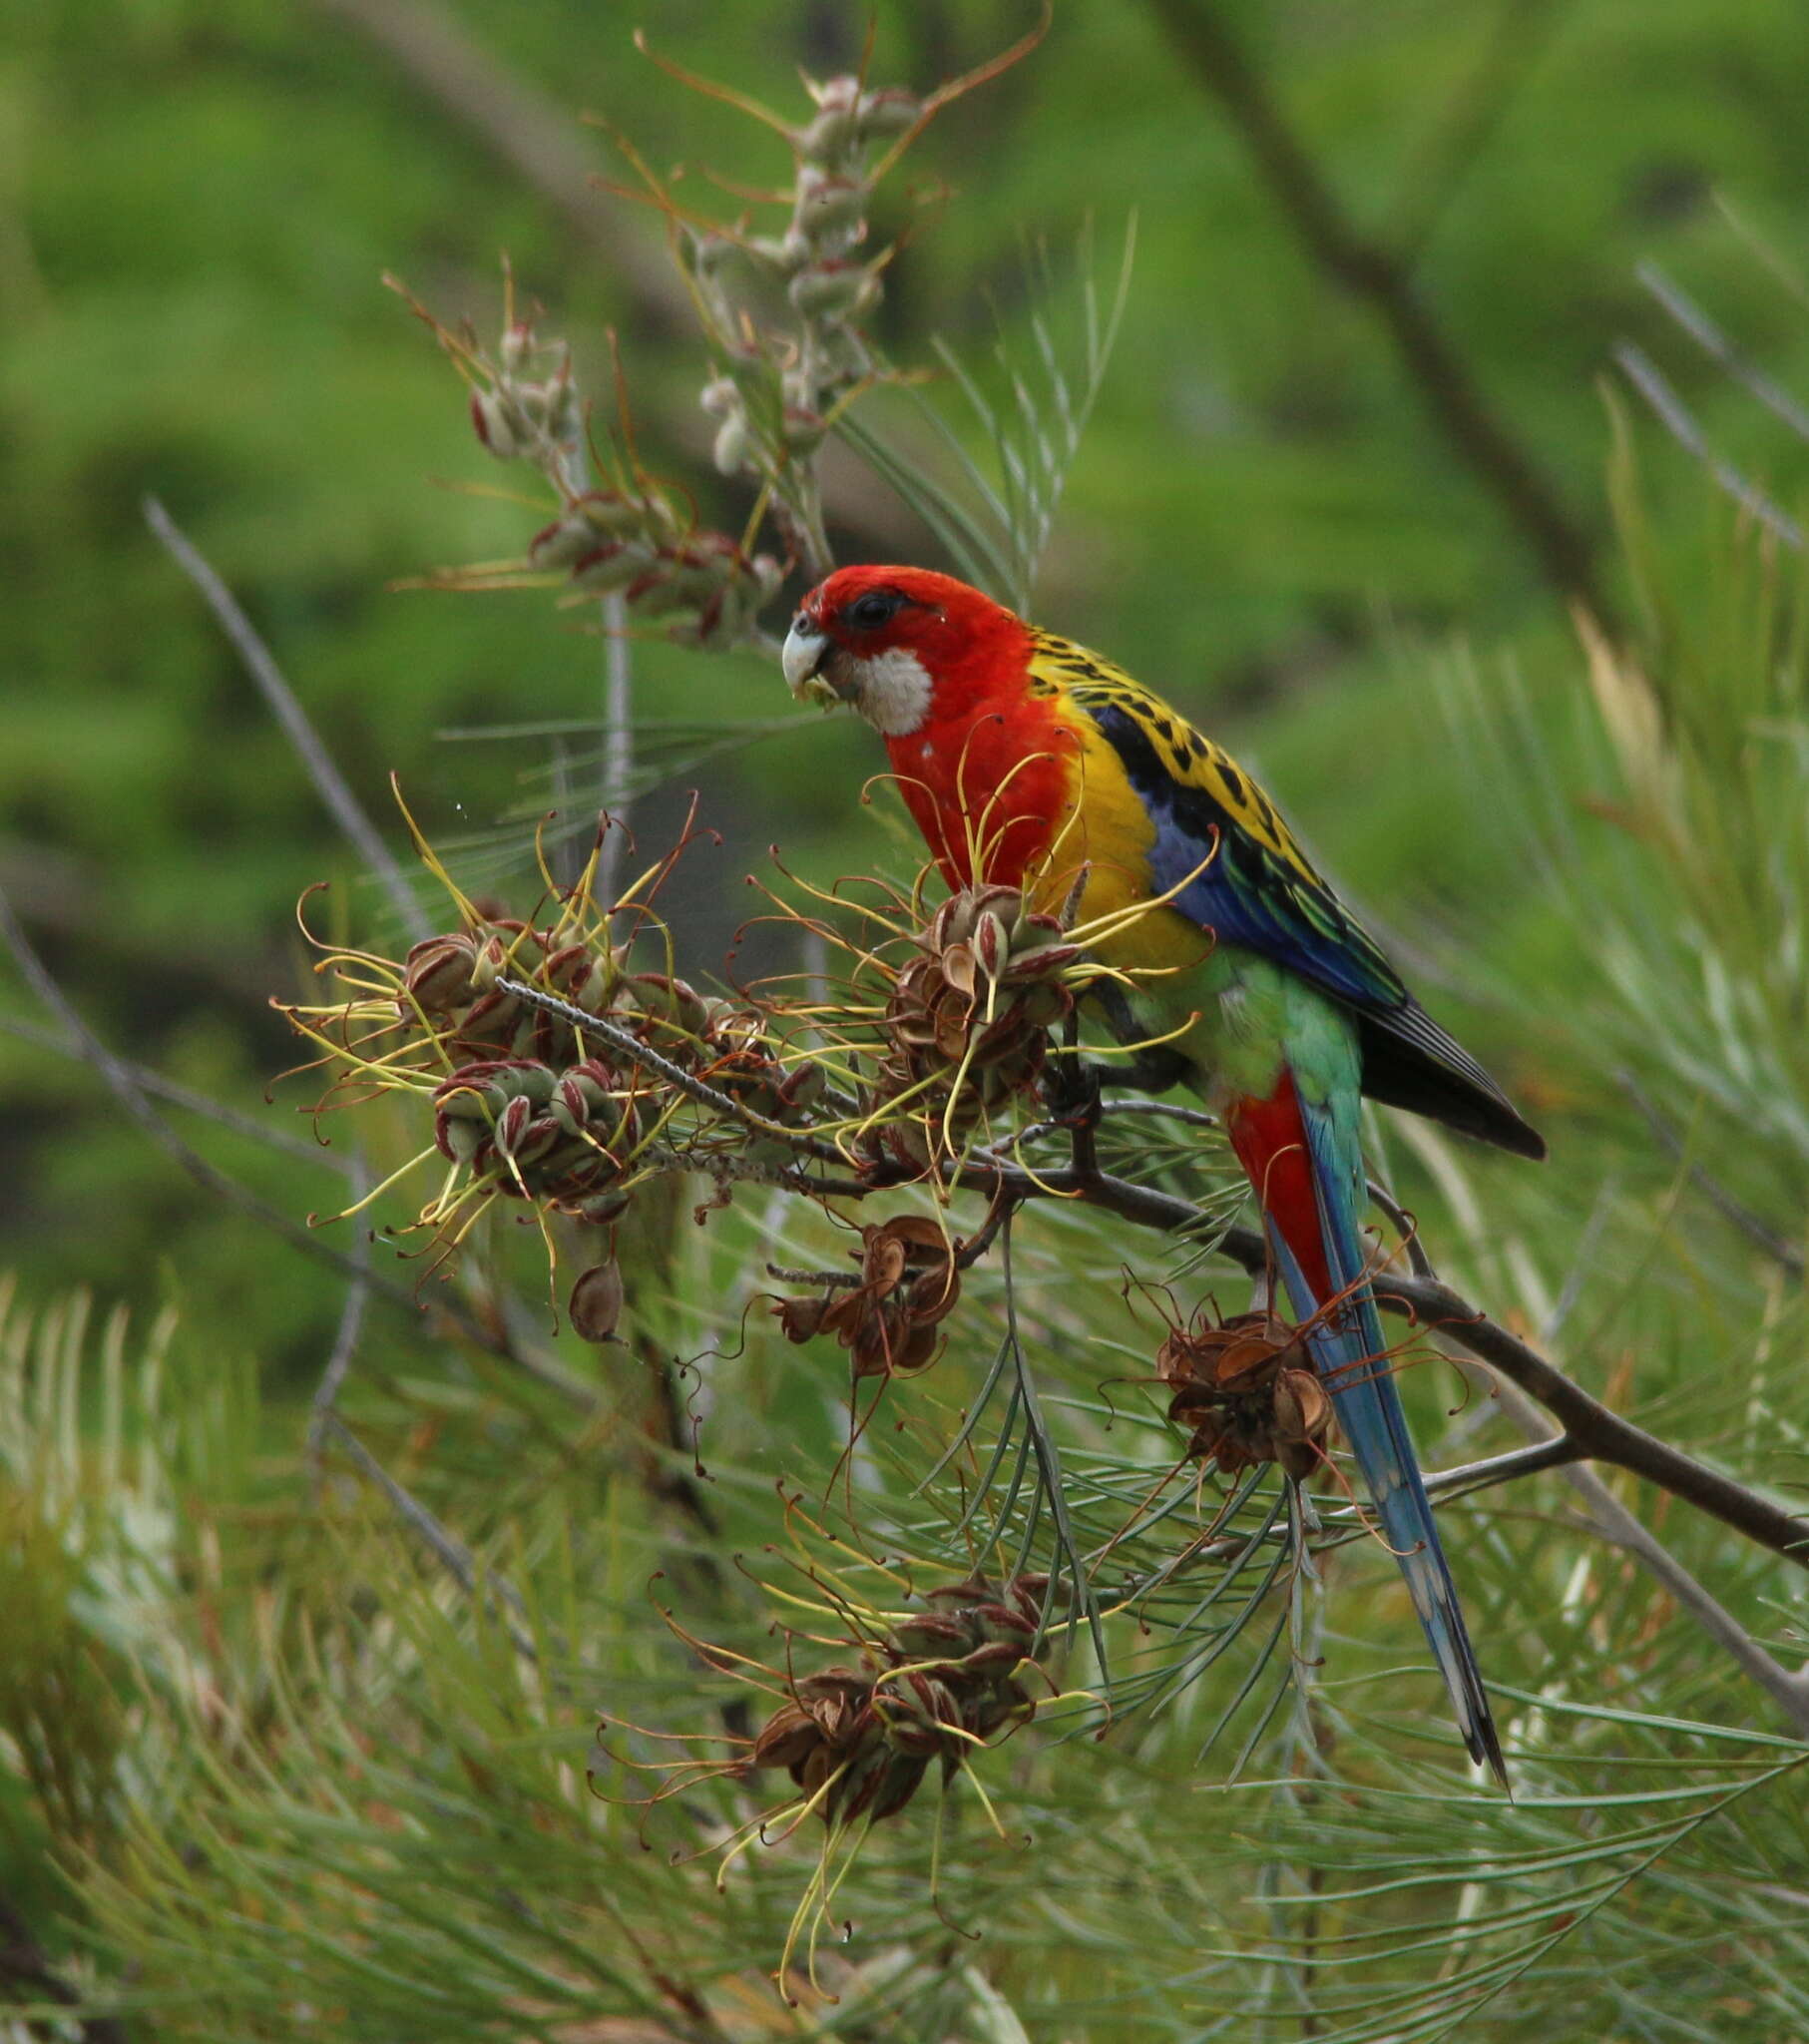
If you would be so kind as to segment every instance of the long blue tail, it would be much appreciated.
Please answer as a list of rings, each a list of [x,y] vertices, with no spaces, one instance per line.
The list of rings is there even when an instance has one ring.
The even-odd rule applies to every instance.
[[[1366,1262],[1358,1226],[1365,1184],[1353,1113],[1342,1115],[1298,1096],[1290,1078],[1270,1102],[1245,1104],[1242,1128],[1233,1122],[1233,1140],[1261,1198],[1269,1238],[1297,1316],[1308,1321],[1323,1303],[1315,1278],[1329,1297],[1354,1286],[1340,1308],[1310,1331],[1308,1345],[1317,1371],[1333,1394],[1336,1414],[1362,1474],[1381,1531],[1394,1551],[1473,1760],[1487,1763],[1504,1788],[1509,1785],[1498,1735],[1397,1392],[1374,1296],[1361,1277]]]

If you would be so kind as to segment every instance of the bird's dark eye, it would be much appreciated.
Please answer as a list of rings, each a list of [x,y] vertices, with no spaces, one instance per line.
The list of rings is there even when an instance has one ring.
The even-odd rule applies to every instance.
[[[908,599],[895,590],[876,590],[863,595],[850,605],[845,613],[846,621],[856,629],[869,630],[886,625],[906,604]]]

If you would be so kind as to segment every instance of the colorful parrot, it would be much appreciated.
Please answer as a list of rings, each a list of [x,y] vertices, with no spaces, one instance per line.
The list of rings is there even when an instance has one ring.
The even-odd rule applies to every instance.
[[[1384,1538],[1397,1557],[1471,1755],[1506,1783],[1500,1743],[1404,1419],[1366,1270],[1360,1219],[1368,1203],[1358,1121],[1362,1095],[1415,1111],[1528,1158],[1543,1158],[1546,1146],[1483,1069],[1418,1004],[1382,951],[1312,867],[1268,796],[1216,746],[1118,668],[947,576],[907,567],[861,566],[835,571],[803,600],[783,645],[783,673],[795,694],[849,704],[882,735],[902,796],[951,887],[997,882],[1029,889],[1043,908],[1061,906],[1081,883],[1080,917],[1112,932],[1093,947],[1105,962],[1136,975],[1118,1029],[1170,1040],[1176,1070],[1218,1115],[1259,1202],[1273,1255],[1362,1475]]]

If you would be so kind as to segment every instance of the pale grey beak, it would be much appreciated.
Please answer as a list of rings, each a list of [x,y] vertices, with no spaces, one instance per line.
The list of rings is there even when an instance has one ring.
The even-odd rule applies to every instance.
[[[827,632],[820,632],[803,617],[796,617],[785,637],[785,650],[779,657],[779,665],[785,669],[785,687],[798,697],[809,694],[809,683],[815,680],[815,672],[830,643]]]
[[[838,701],[833,689],[817,674],[829,646],[828,636],[800,616],[793,623],[784,642],[781,658],[782,670],[787,686],[798,700]]]

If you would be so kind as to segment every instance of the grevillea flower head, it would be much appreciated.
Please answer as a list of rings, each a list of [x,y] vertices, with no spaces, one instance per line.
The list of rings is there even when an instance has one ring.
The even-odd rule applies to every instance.
[[[1158,1374],[1172,1390],[1167,1417],[1189,1431],[1188,1456],[1211,1461],[1226,1475],[1272,1460],[1299,1481],[1323,1467],[1333,1419],[1332,1400],[1313,1368],[1300,1329],[1265,1310],[1248,1311],[1219,1321],[1203,1310],[1189,1324],[1170,1328],[1155,1357]]]

